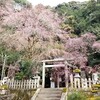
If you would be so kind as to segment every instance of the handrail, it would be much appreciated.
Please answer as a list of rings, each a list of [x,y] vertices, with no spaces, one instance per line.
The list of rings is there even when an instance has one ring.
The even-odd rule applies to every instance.
[[[39,93],[41,89],[42,88],[38,88],[37,90],[31,99],[31,100],[35,100]]]

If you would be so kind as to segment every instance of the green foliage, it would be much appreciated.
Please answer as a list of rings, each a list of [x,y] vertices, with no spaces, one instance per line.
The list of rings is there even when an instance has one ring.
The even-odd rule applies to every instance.
[[[62,92],[66,93],[67,92],[67,88],[63,88],[63,91]]]
[[[17,73],[16,74],[15,79],[19,80],[24,79],[24,73],[23,72],[19,72]]]
[[[5,84],[4,84],[0,86],[0,90],[4,89],[7,90],[8,88],[9,87]]]
[[[2,65],[3,61],[3,57],[6,53],[7,51],[5,46],[6,45],[2,43],[1,45],[0,43],[0,62]]]
[[[26,0],[14,0],[15,2],[23,5],[27,5],[28,3],[28,1]]]
[[[7,49],[5,44],[4,43],[0,43],[0,54],[5,53],[6,53]]]
[[[98,97],[94,100],[100,100],[100,97]]]
[[[23,60],[19,63],[20,65],[20,72],[16,73],[15,79],[19,79],[18,80],[30,78],[32,75],[32,67],[33,63],[29,60]]]
[[[1,60],[3,59],[2,56],[6,54],[7,56],[7,61],[6,62],[8,65],[13,64],[16,62],[17,62],[20,57],[20,52],[10,50],[6,50],[8,49],[2,44],[0,47],[0,60],[2,62]]]
[[[90,66],[94,66],[100,64],[100,53],[91,53],[88,57],[88,61]]]
[[[97,0],[98,3],[100,3],[100,0]]]
[[[68,95],[68,100],[87,100],[87,96],[84,94],[80,92],[74,92]]]
[[[8,55],[7,62],[8,65],[13,64],[18,61],[18,60],[20,57],[20,53],[18,52],[10,51],[6,54]]]
[[[82,33],[90,32],[95,34],[98,38],[99,40],[100,38],[100,27],[99,29],[100,25],[100,2],[96,2],[95,0],[91,0],[88,2],[81,3],[72,1],[72,2],[60,4],[55,8],[56,10],[60,16],[65,16],[66,18],[64,22],[64,24],[66,24],[70,26],[74,30],[74,34],[80,35]],[[70,16],[73,16],[71,19]]]

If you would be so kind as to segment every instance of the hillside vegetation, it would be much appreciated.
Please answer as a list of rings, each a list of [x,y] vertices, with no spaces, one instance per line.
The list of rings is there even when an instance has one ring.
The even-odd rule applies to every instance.
[[[63,57],[66,59],[73,59],[70,63],[74,66],[78,65],[82,68],[83,67],[92,66],[90,67],[99,66],[100,62],[100,27],[100,12],[99,10],[100,6],[100,2],[98,1],[91,0],[90,2],[78,3],[80,2],[72,2],[60,4],[56,7],[52,8],[48,6],[44,6],[41,4],[38,5],[33,8],[31,4],[25,0],[0,0],[0,56],[1,68],[2,66],[6,57],[6,64],[5,71],[6,69],[6,74],[11,77],[16,76],[17,79],[28,78],[32,76],[37,69],[41,69],[41,65],[39,62],[44,59],[51,59],[56,58]]]
[[[64,16],[65,18],[63,25],[62,23],[62,28],[70,28],[71,32],[78,35],[83,34],[87,32],[90,32],[96,35],[99,40],[100,38],[100,2],[99,0],[95,1],[97,0],[91,0],[88,2],[84,2],[82,3],[73,1],[73,2],[66,3],[60,4],[55,8],[59,14],[59,16]]]

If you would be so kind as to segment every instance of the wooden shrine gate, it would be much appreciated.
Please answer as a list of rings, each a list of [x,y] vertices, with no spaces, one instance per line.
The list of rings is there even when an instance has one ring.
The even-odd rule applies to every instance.
[[[42,61],[43,65],[42,76],[42,88],[46,87],[45,86],[45,69],[47,68],[51,68],[64,67],[65,71],[65,77],[66,83],[65,83],[67,88],[68,84],[68,80],[67,82],[68,76],[68,70],[67,65],[71,65],[67,63],[69,62],[65,61],[65,59],[61,58],[58,59],[48,60],[44,60]],[[48,65],[47,64],[47,63],[51,63],[51,62],[55,63],[56,62],[63,62],[61,64],[57,63],[59,64],[54,64],[50,65],[52,64]],[[59,89],[59,82],[58,80],[57,86]]]

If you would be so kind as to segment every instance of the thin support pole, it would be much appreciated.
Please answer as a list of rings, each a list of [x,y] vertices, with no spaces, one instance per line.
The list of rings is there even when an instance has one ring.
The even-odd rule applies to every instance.
[[[46,87],[45,86],[45,62],[43,62],[43,66],[42,75],[42,88]]]
[[[59,81],[60,83],[59,78],[59,71],[57,74],[57,88],[59,88]]]
[[[68,69],[66,65],[65,67],[65,80],[66,88],[68,88]]]
[[[5,77],[5,69],[7,56],[6,54],[4,57],[2,69],[1,80]]]

